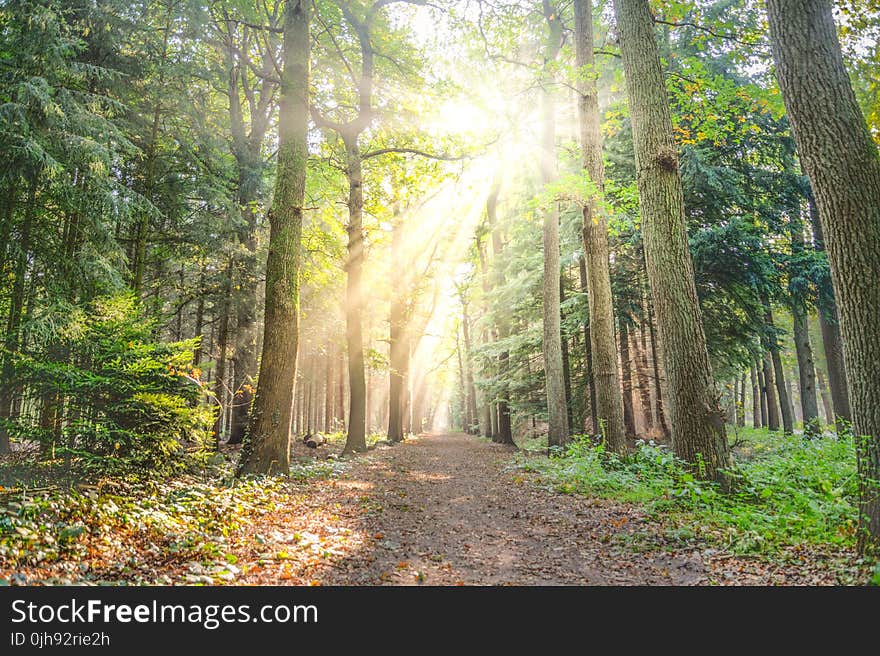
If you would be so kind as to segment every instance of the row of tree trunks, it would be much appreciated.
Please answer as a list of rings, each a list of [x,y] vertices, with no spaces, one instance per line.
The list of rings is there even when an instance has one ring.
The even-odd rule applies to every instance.
[[[20,347],[19,332],[25,303],[26,279],[28,271],[32,229],[36,211],[36,199],[38,184],[35,178],[30,184],[22,222],[18,234],[18,252],[15,259],[13,284],[6,324],[6,329],[0,376],[0,418],[7,419],[12,417],[16,390],[12,356]],[[0,455],[11,451],[8,432],[4,425],[0,425]]]
[[[345,386],[339,384],[341,370],[344,365],[344,357],[332,342],[327,342],[325,348],[319,352],[300,352],[299,359],[300,364],[297,381],[293,412],[292,434],[300,436],[319,432],[330,433],[344,429],[344,417],[341,412],[344,399],[338,396],[344,394]]]

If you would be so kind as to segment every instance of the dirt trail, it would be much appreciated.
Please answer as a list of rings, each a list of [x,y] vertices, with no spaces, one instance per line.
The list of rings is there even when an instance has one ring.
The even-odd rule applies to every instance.
[[[426,584],[430,585],[479,584],[569,585],[636,584],[698,584],[707,582],[700,553],[687,554],[634,552],[627,539],[650,528],[640,511],[628,505],[544,491],[509,468],[511,449],[464,434],[426,435],[392,447],[381,447],[354,463],[344,477],[311,485],[307,500],[302,501],[315,512],[332,507],[333,515],[320,521],[300,507],[274,520],[283,534],[284,521],[308,522],[315,532],[307,539],[321,542],[325,558],[317,564],[291,564],[290,582],[310,581],[323,584]],[[252,582],[272,582],[270,571],[251,575]],[[303,542],[301,533],[294,541]]]

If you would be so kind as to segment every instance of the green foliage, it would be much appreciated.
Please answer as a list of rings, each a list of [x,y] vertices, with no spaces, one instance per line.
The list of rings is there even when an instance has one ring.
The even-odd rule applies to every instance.
[[[86,308],[74,308],[58,332],[50,352],[55,357],[41,358],[20,354],[15,359],[17,378],[47,402],[38,423],[28,422],[26,416],[11,422],[11,430],[23,438],[40,440],[45,452],[62,454],[77,460],[77,465],[90,474],[119,473],[142,475],[167,473],[193,463],[195,458],[204,454],[210,440],[211,408],[203,403],[206,391],[197,371],[192,369],[192,351],[197,342],[165,343],[156,341],[152,334],[152,326],[131,295],[96,300]]]
[[[745,441],[736,453],[735,491],[727,495],[713,484],[697,480],[666,448],[643,443],[627,458],[616,457],[584,437],[574,441],[565,452],[549,459],[523,459],[519,466],[537,472],[558,491],[605,497],[641,503],[654,513],[668,514],[679,525],[684,525],[735,552],[768,552],[781,546],[805,543],[825,545],[852,546],[855,540],[857,485],[854,450],[851,440],[827,435],[813,439],[746,429],[743,433]]]

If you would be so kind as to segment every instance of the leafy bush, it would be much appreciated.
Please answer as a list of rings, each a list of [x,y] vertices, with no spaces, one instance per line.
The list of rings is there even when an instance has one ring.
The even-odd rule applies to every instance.
[[[152,335],[152,324],[144,318],[132,295],[97,300],[85,309],[75,309],[54,336],[46,356],[16,355],[16,377],[42,401],[38,412],[24,415],[11,424],[12,431],[20,437],[39,440],[47,453],[58,453],[72,459],[89,474],[136,474],[165,473],[183,468],[204,453],[211,437],[212,411],[204,402],[207,392],[191,362],[196,341],[160,343]]]
[[[765,551],[775,546],[805,543],[849,546],[853,545],[857,520],[857,482],[854,448],[851,439],[827,435],[811,439],[749,430],[743,450],[736,458],[734,493],[725,494],[714,484],[698,480],[666,448],[640,443],[634,453],[622,458],[606,453],[602,447],[584,438],[576,440],[554,458],[521,460],[520,467],[536,471],[559,492],[595,495],[644,504],[650,511],[671,513],[674,519],[699,530],[735,552]]]

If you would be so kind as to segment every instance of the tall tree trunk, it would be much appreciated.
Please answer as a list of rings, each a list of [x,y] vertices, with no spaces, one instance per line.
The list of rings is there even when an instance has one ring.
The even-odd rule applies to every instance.
[[[584,414],[590,419],[583,428],[589,433],[598,434],[597,409],[598,403],[593,366],[592,343],[589,315],[583,323],[584,347],[584,355],[586,386],[588,393],[589,408]],[[589,304],[588,286],[585,256],[580,256],[579,261],[579,273],[581,292],[587,295],[587,300]],[[616,378],[617,372],[616,365],[612,372]],[[621,407],[621,426],[622,424],[622,405]]]
[[[496,433],[494,438],[499,444],[515,445],[512,434],[511,417],[509,402],[509,388],[506,381],[509,370],[509,351],[503,350],[498,357],[498,368],[502,381],[499,397],[495,405],[497,411],[496,418]],[[500,167],[496,172],[486,204],[487,216],[487,228],[489,229],[492,246],[493,261],[500,262],[503,255],[503,247],[501,231],[497,218],[497,202],[500,190],[501,178]],[[503,314],[496,321],[495,330],[498,339],[504,339],[508,337],[510,332],[509,317]],[[498,288],[506,283],[504,274],[500,267],[496,267],[494,274],[493,285]]]
[[[560,264],[559,221],[558,203],[554,201],[544,210],[543,223],[543,284],[542,291],[543,353],[545,376],[545,387],[548,415],[548,446],[561,446],[567,443],[570,437],[564,383],[560,327],[560,300],[559,296]],[[543,55],[542,121],[541,152],[541,178],[544,185],[552,183],[557,177],[556,154],[555,106],[550,85],[552,81],[551,69],[561,46],[563,26],[557,10],[548,0],[543,0],[544,16],[548,25]]]
[[[496,422],[498,417],[490,400],[490,395],[483,391],[479,405],[479,415],[480,431],[483,436],[492,438],[493,442],[498,442]],[[483,311],[485,315],[489,315],[493,312],[488,299],[491,286],[486,256],[482,242],[478,234],[476,241],[476,249],[480,265],[481,277],[481,285],[483,293],[484,304]],[[487,222],[493,221],[497,198],[500,186],[500,180],[496,174],[487,199]],[[484,327],[481,337],[483,344],[491,343],[492,330]],[[483,370],[484,376],[491,376],[491,367],[484,365]]]
[[[466,378],[465,382],[466,386],[465,390],[467,395],[467,412],[468,424],[466,428],[466,432],[473,433],[478,422],[477,417],[477,402],[471,360],[471,346],[469,325],[470,321],[468,310],[468,306],[464,298],[462,298],[462,310],[463,314],[462,323],[462,330],[464,342],[464,354],[465,374]]]
[[[620,361],[624,423],[626,435],[632,438],[635,434],[635,425],[633,412],[632,395],[632,385],[631,368],[629,348],[628,330],[623,320],[619,320],[617,333],[619,342]]]
[[[328,433],[332,432],[333,424],[333,396],[334,392],[333,375],[333,361],[334,363],[332,344],[328,341],[328,345],[324,357],[325,379],[325,384],[323,430]]]
[[[573,405],[571,379],[571,372],[569,348],[567,339],[561,330],[560,338],[562,355],[563,378],[567,415],[567,421],[570,431],[574,428],[573,410]],[[560,306],[564,305],[565,301],[564,280],[564,276],[560,276],[560,284],[559,288],[560,300]],[[562,315],[560,319],[565,319]]]
[[[242,252],[236,256],[236,292],[234,300],[236,308],[236,325],[233,356],[234,370],[232,389],[234,396],[229,443],[236,444],[242,441],[247,428],[250,408],[253,399],[257,362],[257,320],[256,316],[258,285],[256,273],[256,204],[259,198],[259,188],[262,169],[262,160],[259,143],[255,145],[240,146],[236,153],[239,172],[238,204],[245,224],[237,233]]]
[[[876,319],[880,302],[880,202],[880,157],[862,116],[845,67],[829,0],[767,0],[772,45],[779,83],[803,166],[812,184],[827,245],[839,315],[858,462],[860,526],[858,541],[860,553],[880,552],[880,361],[880,325]]]
[[[366,392],[364,350],[361,320],[364,306],[361,280],[364,256],[363,233],[363,190],[362,163],[356,139],[347,139],[345,143],[347,158],[347,172],[349,187],[349,198],[348,248],[345,312],[349,383],[349,423],[344,453],[366,452]]]
[[[592,373],[595,383],[594,423],[602,428],[604,439],[611,451],[621,454],[626,452],[625,431],[629,425],[624,423],[624,401],[620,394],[621,385],[618,379],[618,356],[614,341],[614,318],[609,266],[609,251],[606,219],[597,201],[604,192],[603,146],[601,132],[594,54],[591,0],[574,0],[576,61],[579,71],[578,82],[580,135],[582,150],[582,164],[595,188],[596,195],[583,208],[582,236],[589,303],[589,333]]]
[[[755,363],[753,361],[750,367],[750,376],[752,388],[752,411],[753,415],[752,420],[752,424],[753,428],[758,429],[762,427],[761,393],[761,390],[759,385]]]
[[[812,348],[810,341],[806,304],[803,296],[791,281],[798,279],[803,273],[797,269],[790,272],[789,294],[793,323],[793,336],[795,344],[798,367],[800,406],[805,434],[809,435],[815,432],[818,415],[818,408],[815,381],[815,371]],[[794,267],[798,267],[798,261],[805,251],[804,228],[800,206],[791,208],[790,217],[790,230],[792,255],[795,262]]]
[[[648,325],[651,345],[652,367],[654,375],[656,411],[657,419],[658,424],[665,439],[671,439],[671,431],[668,424],[664,407],[664,378],[661,372],[662,368],[661,360],[658,356],[658,347],[654,321],[653,303],[647,298]]]
[[[13,354],[20,348],[20,338],[19,333],[25,298],[25,280],[28,268],[28,259],[30,255],[32,229],[36,211],[36,195],[38,183],[35,178],[30,185],[23,219],[18,240],[18,253],[15,260],[13,284],[9,305],[6,327],[0,384],[0,419],[11,419],[15,392],[14,369]],[[0,422],[0,454],[9,454],[11,449],[7,427]]]
[[[158,80],[156,85],[149,142],[145,151],[145,173],[143,187],[143,196],[150,202],[155,201],[155,188],[157,180],[158,138],[161,125],[162,107],[162,94],[166,92],[165,85],[166,64],[168,59],[168,49],[174,17],[171,2],[166,7],[166,17],[163,33],[163,39],[158,62]],[[131,271],[132,290],[139,299],[142,293],[146,263],[150,215],[143,211],[136,224]]]
[[[779,406],[777,401],[775,375],[774,377],[772,357],[769,350],[764,350],[762,363],[763,369],[763,390],[766,401],[766,409],[767,427],[772,431],[778,431],[780,427],[779,418]]]
[[[460,410],[461,430],[464,432],[469,432],[469,425],[470,419],[469,414],[467,386],[466,385],[462,352],[461,335],[460,327],[456,334],[456,354],[458,366],[459,386],[461,397]]]
[[[822,369],[817,367],[816,369],[818,386],[825,416],[825,423],[829,425],[833,425],[835,421],[831,396],[830,398],[828,387],[825,382]]]
[[[305,368],[301,366],[298,375],[298,380],[295,386],[297,399],[298,397],[297,416],[298,435],[306,435],[307,416],[306,412],[307,404],[307,382],[303,369]],[[305,359],[301,354],[298,358],[298,362]]]
[[[218,335],[217,339],[219,352],[217,361],[214,393],[219,405],[217,417],[214,424],[215,446],[219,447],[222,441],[227,405],[227,363],[228,339],[231,304],[231,296],[233,263],[231,256],[227,264],[223,286],[223,293],[218,322]]]
[[[347,426],[346,415],[346,408],[345,397],[346,383],[345,385],[346,378],[345,374],[346,370],[346,355],[343,348],[340,347],[339,351],[337,383],[338,386],[336,400],[336,408],[335,413],[338,417],[342,431],[345,431]],[[406,425],[404,425],[404,432],[406,432]]]
[[[737,427],[745,427],[746,399],[746,376],[744,373],[740,379],[740,388],[737,409]]]
[[[838,416],[848,423],[852,417],[850,407],[848,386],[843,354],[843,350],[835,292],[831,284],[822,284],[819,290],[819,322],[827,368],[828,379],[834,411],[828,423],[836,424]],[[818,208],[811,192],[808,196],[810,218],[814,237],[814,249],[819,252],[825,252],[824,237]]]
[[[692,257],[689,250],[684,212],[683,194],[668,102],[648,0],[614,0],[630,104],[646,264],[664,356],[673,449],[679,457],[695,466],[698,476],[727,482],[721,470],[730,465],[730,457],[708,354],[694,278]]]
[[[767,399],[767,388],[766,381],[764,377],[764,358],[762,354],[759,358],[756,358],[756,365],[759,389],[760,428],[769,428],[769,417]]]
[[[197,292],[198,298],[196,309],[194,331],[193,336],[199,339],[198,344],[194,350],[193,357],[193,366],[196,368],[200,367],[203,351],[204,335],[203,337],[205,301],[204,278],[204,271],[202,270],[199,276],[199,280]]]
[[[403,338],[406,327],[404,285],[392,286],[392,294],[389,313],[389,335],[390,339],[389,352],[389,417],[387,438],[392,442],[399,442],[404,439],[403,414],[404,374],[408,357],[408,346]],[[402,261],[402,233],[403,227],[401,221],[395,217],[393,226],[391,250],[392,254],[391,263],[394,268]]]
[[[812,349],[809,338],[808,323],[805,308],[801,307],[793,307],[793,332],[796,349],[798,368],[800,407],[805,434],[810,434],[814,432],[814,425],[818,417],[818,406],[815,382],[815,369],[813,360]]]
[[[634,352],[634,360],[637,383],[638,383],[640,404],[642,412],[642,419],[645,432],[651,431],[653,427],[653,423],[651,397],[649,379],[647,371],[647,357],[639,342],[639,338],[634,334],[632,334],[632,344]],[[640,326],[640,331],[643,335],[644,326]]]
[[[774,380],[778,397],[784,434],[793,434],[793,414],[791,400],[787,390],[784,370],[781,360],[780,350],[771,309],[768,303],[765,299],[765,324],[769,329],[768,346],[774,371]]]
[[[290,464],[290,435],[299,338],[299,273],[301,262],[301,235],[308,156],[309,74],[310,39],[309,30],[309,2],[305,0],[287,0],[284,11],[283,66],[278,126],[279,144],[275,191],[272,208],[269,213],[270,235],[267,265],[264,331],[260,371],[247,432],[246,449],[239,466],[239,474],[260,473],[288,474]]]
[[[305,357],[303,362],[304,384],[306,391],[306,397],[305,410],[306,420],[305,424],[306,428],[306,435],[313,435],[315,431],[313,419],[314,413],[314,383],[313,356],[310,354]]]
[[[258,335],[257,313],[258,281],[256,269],[256,250],[257,204],[259,200],[263,168],[261,147],[265,130],[254,130],[249,139],[239,138],[235,154],[238,168],[238,203],[242,215],[243,225],[237,234],[242,251],[237,255],[236,280],[238,290],[235,299],[237,324],[235,334],[233,391],[235,395],[234,399],[229,444],[241,443],[247,428],[250,407],[253,400],[255,379],[257,373]]]

